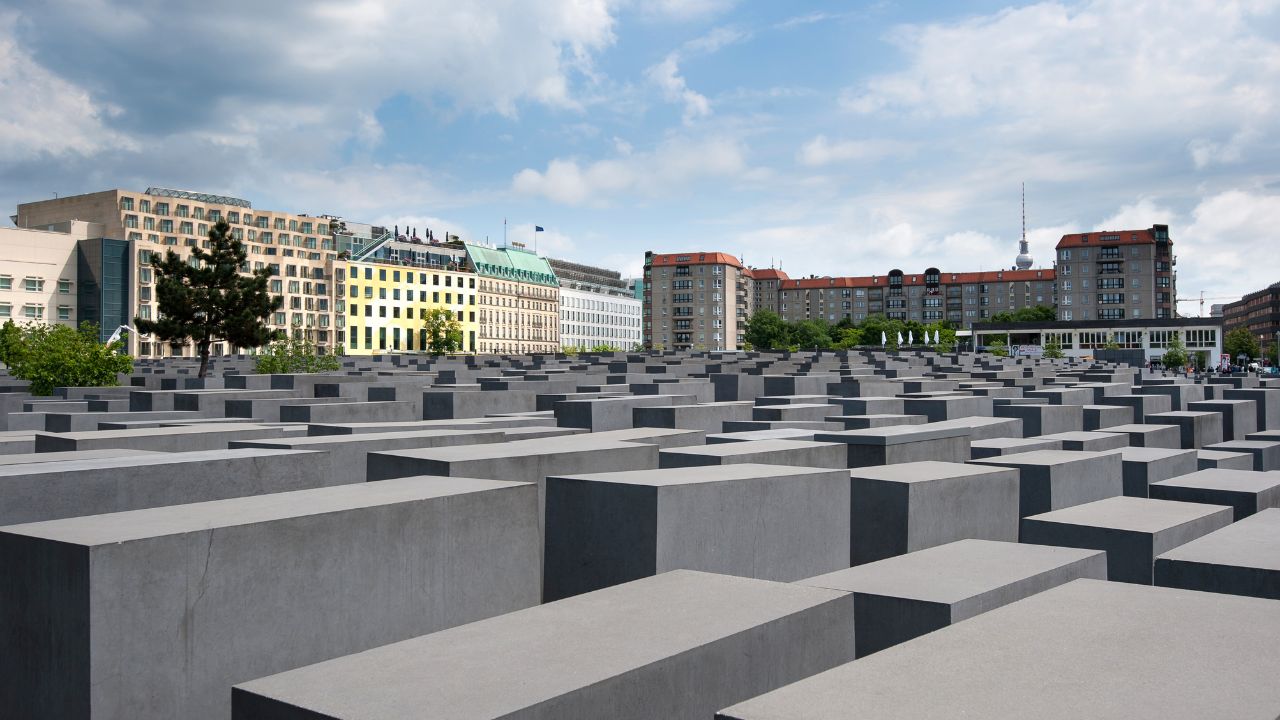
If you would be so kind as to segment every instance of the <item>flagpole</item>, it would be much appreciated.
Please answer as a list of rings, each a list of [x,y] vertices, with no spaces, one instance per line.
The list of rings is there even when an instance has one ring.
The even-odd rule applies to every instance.
[[[507,246],[507,220],[504,216],[504,247]]]

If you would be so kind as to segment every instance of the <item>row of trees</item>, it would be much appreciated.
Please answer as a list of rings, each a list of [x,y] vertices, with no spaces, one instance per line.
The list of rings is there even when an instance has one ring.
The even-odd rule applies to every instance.
[[[8,319],[0,329],[0,359],[14,377],[28,381],[32,395],[51,395],[55,387],[96,387],[116,385],[118,374],[132,371],[132,358],[119,352],[123,344],[123,339],[107,344],[100,343],[98,325],[83,322],[78,329],[63,325],[32,324],[18,325]]]
[[[753,314],[747,323],[745,339],[752,349],[790,350],[813,349],[847,349],[863,346],[881,347],[882,336],[887,347],[897,350],[899,333],[906,340],[911,336],[917,346],[930,346],[941,352],[950,352],[955,348],[956,334],[954,327],[945,321],[931,324],[893,319],[878,314],[870,316],[857,325],[847,318],[833,325],[821,320],[787,321],[771,310],[763,309]],[[940,338],[935,346],[933,338],[935,330]]]

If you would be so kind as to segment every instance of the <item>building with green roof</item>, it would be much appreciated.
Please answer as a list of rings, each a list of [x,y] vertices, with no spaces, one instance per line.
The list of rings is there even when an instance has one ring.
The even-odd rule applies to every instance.
[[[477,275],[510,281],[529,283],[547,286],[558,286],[558,280],[554,271],[546,260],[535,253],[524,248],[512,246],[500,248],[491,248],[478,245],[466,244],[466,250]]]
[[[479,352],[501,354],[552,353],[560,351],[560,287],[555,271],[546,260],[531,251],[519,246],[495,248],[465,243],[468,259],[478,277],[479,303]]]

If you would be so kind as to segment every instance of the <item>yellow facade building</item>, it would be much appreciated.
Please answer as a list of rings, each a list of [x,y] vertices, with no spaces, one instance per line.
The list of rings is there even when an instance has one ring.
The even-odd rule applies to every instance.
[[[453,313],[460,323],[462,332],[462,352],[474,353],[477,346],[477,277],[473,272],[436,267],[416,267],[377,261],[347,261],[339,272],[339,322],[345,338],[345,352],[350,355],[369,355],[387,353],[426,353],[430,350],[424,323],[427,312],[435,308],[444,308]]]

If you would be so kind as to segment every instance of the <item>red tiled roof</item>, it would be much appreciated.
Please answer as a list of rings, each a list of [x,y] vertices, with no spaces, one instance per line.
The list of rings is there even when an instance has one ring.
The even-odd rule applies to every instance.
[[[1056,245],[1056,249],[1071,248],[1098,245],[1102,246],[1115,245],[1154,244],[1156,239],[1152,228],[1137,230],[1101,231],[1086,233],[1077,233],[1064,235]],[[1104,236],[1110,237],[1119,236],[1118,240],[1101,241]]]
[[[743,268],[741,262],[731,254],[720,252],[687,252],[679,253],[653,254],[651,263],[653,267],[661,266],[690,265],[729,265],[741,269]]]
[[[956,273],[940,272],[940,284],[1015,282],[1042,281],[1055,281],[1056,271],[1051,268],[1026,270],[1008,270]],[[889,287],[888,275],[870,276],[801,278],[797,279],[787,279],[780,287],[784,289],[812,289],[832,287],[840,288],[853,287]],[[926,284],[924,273],[910,274],[903,273],[903,286],[922,286]]]
[[[752,277],[757,280],[788,280],[789,276],[781,270],[770,268],[763,269],[751,268]]]

